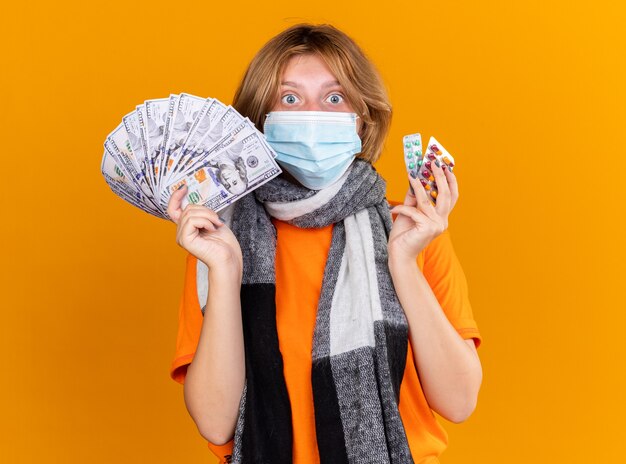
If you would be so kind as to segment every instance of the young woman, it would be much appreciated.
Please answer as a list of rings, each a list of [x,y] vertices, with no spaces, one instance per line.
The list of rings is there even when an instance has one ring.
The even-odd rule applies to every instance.
[[[181,210],[182,191],[173,195],[167,212],[177,224],[177,242],[189,252],[175,359],[171,369],[172,378],[184,384],[185,405],[209,447],[223,462],[288,463],[435,463],[447,444],[447,436],[432,411],[455,423],[465,420],[474,410],[483,374],[476,349],[481,340],[467,296],[467,284],[447,231],[448,217],[459,196],[454,174],[433,164],[432,170],[440,193],[434,206],[419,181],[413,178],[403,203],[390,210],[385,195],[385,183],[372,166],[381,154],[392,113],[381,78],[360,49],[348,36],[329,25],[296,25],[270,40],[252,61],[235,96],[233,106],[263,130],[284,173],[238,201],[221,217],[205,207],[190,205]]]

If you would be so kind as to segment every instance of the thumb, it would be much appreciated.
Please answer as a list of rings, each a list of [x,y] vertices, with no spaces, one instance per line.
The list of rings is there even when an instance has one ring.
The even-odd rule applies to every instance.
[[[409,206],[416,206],[417,204],[417,200],[415,194],[414,188],[411,181],[414,179],[409,178],[409,187],[405,196],[405,198],[403,204]],[[418,182],[420,181],[415,180]]]
[[[173,222],[177,224],[182,214],[182,209],[181,207],[184,196],[187,190],[187,186],[183,185],[172,194],[168,203],[167,212]]]

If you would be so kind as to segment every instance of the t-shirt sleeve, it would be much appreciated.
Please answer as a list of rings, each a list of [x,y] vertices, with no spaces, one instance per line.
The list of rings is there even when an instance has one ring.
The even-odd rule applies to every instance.
[[[422,269],[423,273],[445,314],[450,322],[463,339],[473,339],[477,348],[481,344],[482,339],[473,316],[471,305],[469,300],[467,280],[453,247],[449,229],[447,229],[435,239],[418,255],[418,264]]]
[[[191,362],[195,353],[201,332],[203,317],[198,299],[196,279],[197,258],[190,254],[187,254],[183,293],[179,308],[179,319],[175,353],[173,361],[170,368],[170,377],[183,385],[188,366]]]

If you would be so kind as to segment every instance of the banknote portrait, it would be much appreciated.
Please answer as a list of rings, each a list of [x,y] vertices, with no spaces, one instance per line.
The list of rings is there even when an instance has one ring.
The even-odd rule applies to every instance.
[[[212,168],[217,179],[224,188],[234,195],[242,194],[247,189],[248,183],[245,161],[241,155],[243,147],[243,143],[239,143],[231,148],[219,154],[209,162],[209,166]]]

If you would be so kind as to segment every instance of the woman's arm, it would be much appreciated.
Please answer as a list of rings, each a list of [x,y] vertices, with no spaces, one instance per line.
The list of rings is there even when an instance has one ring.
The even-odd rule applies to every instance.
[[[222,445],[228,442],[234,435],[239,405],[245,383],[245,357],[240,297],[243,264],[241,250],[236,238],[229,228],[214,211],[202,206],[189,204],[183,211],[181,205],[185,187],[172,194],[167,210],[170,217],[177,225],[177,243],[208,266],[209,292],[197,348],[192,363],[188,366],[184,386],[184,397],[187,408],[202,436],[213,444]]]
[[[415,259],[405,259],[391,254],[389,264],[394,286],[409,323],[409,333],[416,367],[425,396],[431,408],[446,419],[456,423],[462,422],[469,417],[475,408],[482,379],[482,368],[473,340],[463,340],[448,320],[423,274],[418,267]]]
[[[435,205],[430,195],[416,178],[409,176],[410,188],[405,198],[404,204],[394,207],[391,211],[398,214],[391,231],[388,246],[390,271],[398,297],[408,319],[410,338],[416,366],[425,396],[432,409],[448,420],[459,423],[468,418],[475,408],[478,393],[482,380],[482,367],[473,342],[464,341],[449,322],[425,277],[417,266],[416,257],[436,237],[442,234],[448,227],[448,216],[459,198],[457,179],[444,163],[435,163],[430,164],[430,169],[435,178],[438,191]]]
[[[240,298],[241,276],[221,274],[212,270],[209,274],[209,289],[202,327],[197,349],[192,362],[188,367],[184,385],[185,404],[201,435],[207,440],[216,445],[223,445],[233,437],[245,379],[245,358]]]

